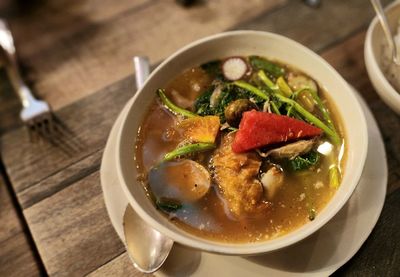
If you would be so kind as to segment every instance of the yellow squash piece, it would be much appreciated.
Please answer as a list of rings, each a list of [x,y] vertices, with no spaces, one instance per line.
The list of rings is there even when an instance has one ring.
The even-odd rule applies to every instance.
[[[178,127],[182,130],[184,137],[192,142],[214,143],[220,127],[220,121],[218,116],[206,116],[202,117],[200,116],[185,119],[179,123]]]

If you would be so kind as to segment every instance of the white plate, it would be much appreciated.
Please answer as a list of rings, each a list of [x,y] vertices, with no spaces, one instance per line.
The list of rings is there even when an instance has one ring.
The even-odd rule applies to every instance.
[[[372,231],[382,210],[385,198],[388,173],[385,150],[381,135],[375,120],[372,114],[362,99],[358,96],[367,117],[369,142],[367,159],[361,179],[354,193],[348,202],[336,216],[316,233],[297,244],[269,254],[251,257],[226,256],[197,251],[176,244],[166,262],[156,275],[161,276],[204,276],[208,275],[217,276],[290,276],[295,275],[302,276],[328,276],[349,260],[356,253]],[[101,184],[108,213],[114,228],[123,242],[124,239],[122,221],[123,214],[128,201],[118,183],[114,163],[115,135],[120,126],[120,120],[126,112],[125,108],[119,116],[111,131],[103,156],[101,168]]]

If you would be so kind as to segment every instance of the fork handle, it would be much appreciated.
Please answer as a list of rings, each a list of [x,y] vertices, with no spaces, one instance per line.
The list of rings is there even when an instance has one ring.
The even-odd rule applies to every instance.
[[[29,107],[31,102],[36,101],[36,100],[28,86],[26,85],[21,76],[16,56],[16,52],[13,38],[10,30],[7,23],[4,20],[0,19],[0,46],[4,51],[6,57],[6,61],[5,65],[11,82],[16,92],[22,103],[23,107]]]

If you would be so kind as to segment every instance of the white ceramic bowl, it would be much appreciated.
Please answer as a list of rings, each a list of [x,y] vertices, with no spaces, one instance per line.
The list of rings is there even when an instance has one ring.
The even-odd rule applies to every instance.
[[[364,57],[368,74],[373,85],[383,101],[392,109],[400,115],[400,92],[395,90],[395,89],[386,78],[381,68],[382,50],[382,45],[385,40],[385,37],[381,26],[377,17],[375,17],[368,29],[365,41],[364,50]],[[385,10],[391,30],[397,30],[397,25],[400,18],[400,1],[395,1],[388,6]]]
[[[236,255],[245,255],[263,253],[279,249],[298,242],[316,231],[333,217],[343,206],[352,194],[359,180],[366,157],[367,149],[367,129],[364,114],[350,87],[332,67],[320,57],[305,47],[285,37],[271,33],[252,31],[236,31],[214,35],[192,43],[176,52],[163,62],[151,75],[141,90],[137,92],[125,118],[117,138],[117,174],[122,187],[131,205],[142,218],[154,228],[179,243],[205,251]],[[315,220],[288,234],[278,238],[264,242],[235,244],[216,242],[197,237],[180,229],[170,222],[158,211],[146,196],[141,184],[136,180],[137,172],[134,159],[134,149],[137,132],[148,107],[154,98],[156,89],[164,86],[172,79],[185,69],[215,59],[230,56],[251,54],[272,57],[301,69],[317,80],[330,93],[330,97],[337,107],[343,121],[347,138],[348,156],[344,171],[342,184],[332,199]]]

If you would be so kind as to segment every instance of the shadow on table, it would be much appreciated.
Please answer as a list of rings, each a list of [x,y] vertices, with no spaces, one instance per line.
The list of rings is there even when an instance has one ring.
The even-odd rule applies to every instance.
[[[5,17],[14,16],[20,14],[29,13],[42,6],[46,4],[50,0],[0,0],[0,15],[1,17]]]

